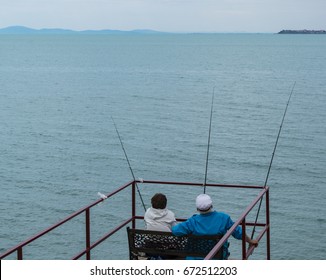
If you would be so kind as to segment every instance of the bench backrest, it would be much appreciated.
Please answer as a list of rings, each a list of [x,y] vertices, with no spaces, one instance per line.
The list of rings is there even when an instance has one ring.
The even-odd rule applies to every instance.
[[[165,256],[165,258],[184,258],[188,256],[204,258],[223,236],[221,235],[199,236],[190,235],[186,236],[175,236],[170,232],[151,231],[139,229],[132,229],[128,227],[127,229],[128,235],[129,249],[130,259],[132,260],[139,259],[139,256],[143,254],[157,256]],[[223,247],[215,255],[214,259],[223,259]]]

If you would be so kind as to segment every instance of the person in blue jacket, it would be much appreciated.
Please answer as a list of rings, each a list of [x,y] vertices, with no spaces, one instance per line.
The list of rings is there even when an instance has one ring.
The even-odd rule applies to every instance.
[[[190,234],[197,235],[215,235],[219,234],[223,235],[232,227],[234,223],[228,214],[227,214],[213,210],[212,200],[210,196],[206,194],[199,194],[196,199],[196,206],[199,213],[194,215],[187,220],[172,227],[172,233],[177,236],[181,236]],[[242,239],[242,229],[239,225],[232,234],[233,237],[237,239]],[[227,259],[229,254],[228,251],[228,242],[226,242],[223,247],[223,259]],[[246,241],[250,244],[257,246],[259,241],[253,240],[246,235]]]

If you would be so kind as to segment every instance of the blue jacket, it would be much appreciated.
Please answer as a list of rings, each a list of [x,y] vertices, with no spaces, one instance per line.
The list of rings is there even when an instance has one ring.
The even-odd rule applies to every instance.
[[[232,227],[234,223],[231,219],[229,215],[221,212],[212,211],[204,214],[198,214],[194,215],[187,220],[172,227],[172,233],[177,236],[181,236],[190,234],[197,235],[215,235],[219,234],[223,235]],[[232,234],[233,237],[237,239],[242,239],[242,229],[239,225]],[[224,258],[227,259],[228,253],[228,241],[224,245],[223,252]]]

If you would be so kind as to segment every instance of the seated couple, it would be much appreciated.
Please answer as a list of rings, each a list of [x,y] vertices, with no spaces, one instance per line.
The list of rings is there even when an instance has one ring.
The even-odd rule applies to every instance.
[[[210,196],[206,194],[201,194],[196,197],[196,206],[198,213],[183,222],[178,223],[173,212],[167,208],[167,199],[165,195],[157,192],[152,198],[151,201],[152,206],[146,212],[144,218],[147,230],[164,231],[170,231],[173,235],[180,236],[191,234],[194,235],[224,235],[234,224],[229,215],[222,212],[218,212],[213,209],[212,201]],[[242,229],[239,225],[232,234],[233,237],[242,240]],[[227,260],[228,254],[228,242],[225,242],[223,250],[223,258]],[[256,246],[258,245],[258,241],[252,239],[246,235],[246,241],[250,244]]]

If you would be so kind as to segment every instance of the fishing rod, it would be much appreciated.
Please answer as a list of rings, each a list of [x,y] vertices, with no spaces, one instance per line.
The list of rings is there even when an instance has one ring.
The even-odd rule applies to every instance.
[[[267,185],[267,184],[270,172],[274,157],[275,153],[278,143],[281,132],[285,118],[290,101],[291,98],[295,88],[296,82],[294,82],[292,89],[290,94],[286,105],[281,123],[276,140],[273,151],[269,166],[267,174],[264,185],[264,189]],[[260,201],[256,217],[252,233],[251,238],[252,240],[254,235],[256,225],[260,211],[262,203],[263,198],[261,198]]]
[[[146,212],[146,207],[144,203],[143,199],[137,184],[136,181],[136,179],[129,160],[125,149],[121,138],[117,127],[115,122],[112,116],[111,117],[112,121],[114,125],[116,131],[121,145],[123,151],[128,164],[130,170],[135,183],[136,187],[138,193],[143,207]]]
[[[211,104],[210,121],[209,128],[208,143],[207,147],[206,164],[205,172],[204,185],[204,195],[206,192],[207,177],[208,165],[209,153],[211,133],[211,126],[212,122],[213,108],[214,100],[215,88],[214,86],[213,91]]]

